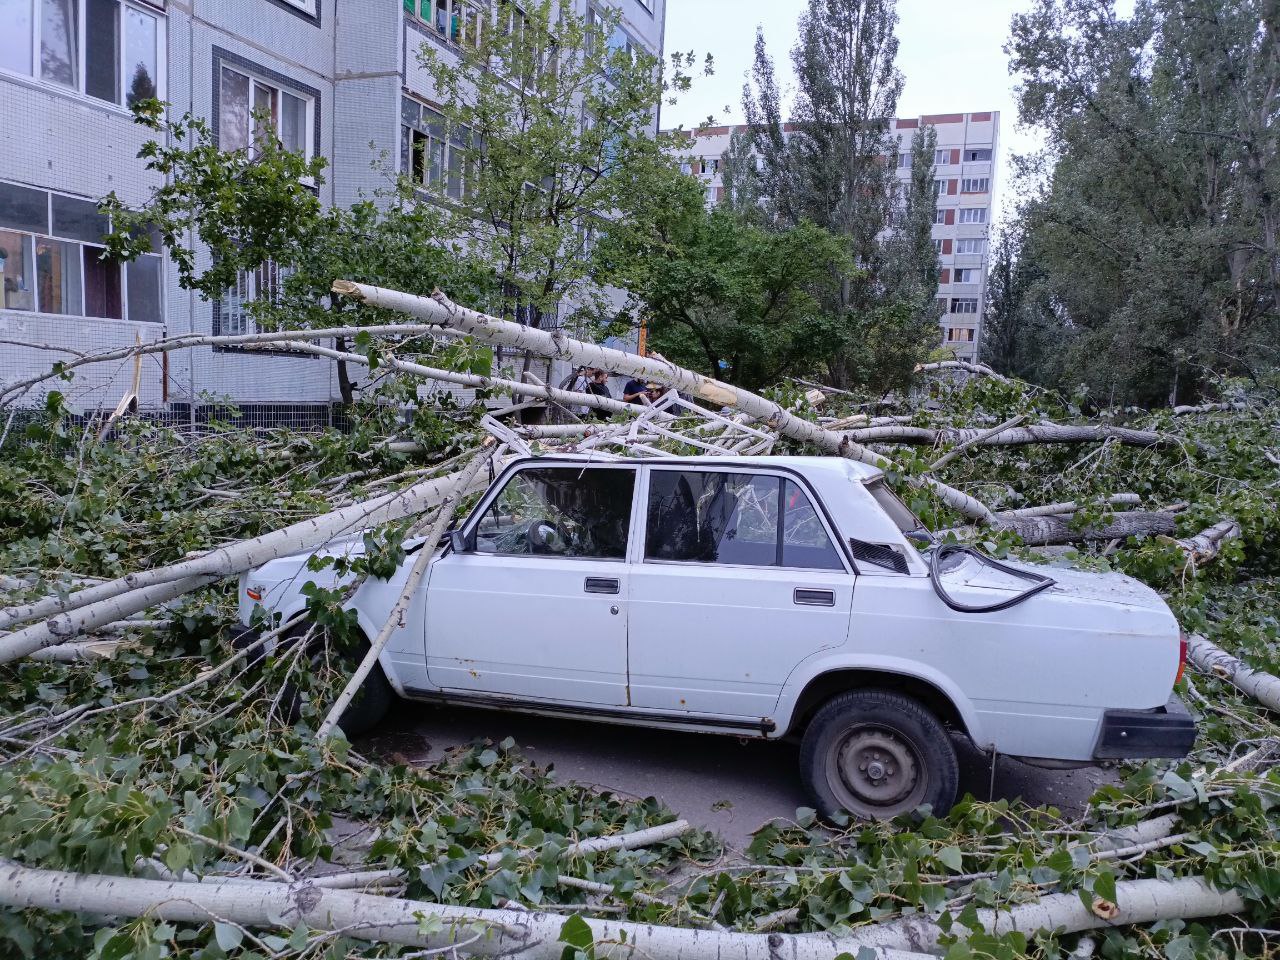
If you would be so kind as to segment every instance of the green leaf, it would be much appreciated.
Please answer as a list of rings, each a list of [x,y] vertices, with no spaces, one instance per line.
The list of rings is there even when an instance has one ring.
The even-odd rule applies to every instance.
[[[574,914],[567,918],[562,927],[558,940],[583,953],[589,953],[594,945],[594,936],[589,925],[580,915]]]
[[[949,846],[939,851],[935,854],[936,858],[953,872],[957,873],[961,872],[963,865],[963,855],[959,848],[955,846]]]
[[[123,960],[133,952],[133,939],[127,934],[122,932],[114,935],[103,945],[99,953],[99,960]]]
[[[238,947],[243,939],[243,931],[237,926],[218,921],[214,925],[214,934],[217,945],[224,951],[229,951]]]

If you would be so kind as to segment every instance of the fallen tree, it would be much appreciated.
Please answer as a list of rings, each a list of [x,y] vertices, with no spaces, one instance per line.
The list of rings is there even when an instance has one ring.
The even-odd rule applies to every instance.
[[[566,945],[564,918],[534,911],[487,910],[384,897],[303,883],[246,882],[221,884],[169,882],[123,877],[84,875],[9,865],[0,868],[0,903],[11,907],[71,910],[115,916],[150,916],[166,920],[202,922],[212,917],[255,929],[288,930],[300,922],[312,929],[336,931],[361,939],[480,956],[509,956],[538,960],[560,960]],[[775,960],[779,955],[801,960],[832,960],[840,955],[870,951],[883,960],[916,960],[933,954],[946,932],[935,920],[914,916],[857,929],[846,935],[721,932],[599,919],[583,921],[591,941],[575,943],[581,949],[591,948],[596,956],[675,958],[679,960]],[[1056,894],[1026,905],[978,910],[977,921],[988,933],[1055,931],[1066,934],[1127,924],[1221,916],[1242,911],[1246,901],[1235,891],[1216,891],[1198,877],[1169,880],[1136,880],[1116,884],[1116,903],[1086,907],[1075,894]],[[968,931],[962,927],[952,931],[964,940]]]
[[[429,298],[342,280],[333,283],[333,292],[378,307],[429,319],[479,342],[602,369],[617,375],[652,380],[719,407],[735,407],[791,440],[814,445],[825,452],[892,470],[893,462],[843,435],[802,418],[764,397],[661,360],[570,338],[560,330],[552,332],[491,317],[456,305],[439,292]],[[968,517],[987,522],[993,518],[990,510],[978,500],[933,478],[920,478],[946,505]]]
[[[1188,656],[1192,663],[1203,671],[1227,681],[1247,694],[1269,709],[1280,712],[1280,678],[1264,672],[1255,670],[1199,634],[1188,637]]]

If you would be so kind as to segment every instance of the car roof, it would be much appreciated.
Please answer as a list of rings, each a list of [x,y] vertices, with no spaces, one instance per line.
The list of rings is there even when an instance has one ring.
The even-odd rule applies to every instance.
[[[767,467],[788,468],[810,476],[816,471],[837,475],[864,483],[881,476],[883,471],[873,466],[839,456],[699,456],[632,459],[598,454],[551,454],[543,456],[522,457],[516,462],[570,462],[588,464],[647,464],[653,466],[700,466],[756,468]]]

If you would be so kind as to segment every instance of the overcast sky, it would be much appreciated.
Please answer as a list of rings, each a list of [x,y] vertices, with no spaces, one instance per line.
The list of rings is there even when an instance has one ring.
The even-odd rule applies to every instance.
[[[976,3],[957,4],[940,0],[899,0],[899,67],[906,81],[897,114],[908,118],[924,114],[996,110],[1001,113],[1000,171],[997,177],[995,202],[999,211],[1007,210],[1009,159],[1013,152],[1025,153],[1038,144],[1035,132],[1018,131],[1013,84],[1002,48],[1008,37],[1011,15],[1030,8],[1030,0],[980,0]],[[663,127],[694,126],[712,114],[718,123],[742,123],[741,88],[751,65],[756,28],[762,27],[785,94],[795,84],[788,53],[796,38],[797,18],[806,0],[668,0],[666,43],[668,51],[693,51],[713,54],[716,75],[696,78],[694,89],[675,107],[664,106]]]

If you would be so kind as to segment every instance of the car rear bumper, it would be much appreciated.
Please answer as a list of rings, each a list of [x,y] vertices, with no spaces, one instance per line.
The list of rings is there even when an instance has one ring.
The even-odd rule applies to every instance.
[[[1176,696],[1171,696],[1165,706],[1148,710],[1108,710],[1104,714],[1093,754],[1095,760],[1168,758],[1181,758],[1189,752],[1196,738],[1196,725],[1183,702]]]

